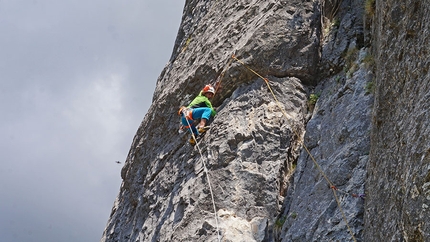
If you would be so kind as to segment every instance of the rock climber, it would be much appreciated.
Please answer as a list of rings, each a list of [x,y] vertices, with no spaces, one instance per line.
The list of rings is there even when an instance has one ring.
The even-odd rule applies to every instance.
[[[207,130],[207,126],[212,119],[216,114],[216,112],[212,106],[210,99],[214,96],[215,90],[212,85],[208,84],[201,91],[197,97],[186,107],[181,107],[178,114],[182,116],[181,120],[182,124],[181,129],[190,129],[193,133],[195,137]],[[193,146],[196,142],[192,136],[189,141]]]

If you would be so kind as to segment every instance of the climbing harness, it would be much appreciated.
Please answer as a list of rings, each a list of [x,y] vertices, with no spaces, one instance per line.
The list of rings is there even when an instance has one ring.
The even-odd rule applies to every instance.
[[[202,162],[207,179],[210,192],[213,206],[215,217],[216,226],[217,230],[217,237],[219,242],[221,242],[220,232],[218,223],[218,219],[216,207],[213,194],[211,182],[209,177],[209,173],[205,163],[203,159],[203,155],[198,143],[197,142],[196,137],[192,131],[191,129],[191,125],[188,118],[186,118],[189,129],[190,132],[192,136],[192,139],[196,142],[195,145],[197,148],[200,155],[200,159]],[[184,112],[183,115],[185,115]]]
[[[340,191],[330,180],[323,171],[322,169],[304,143],[302,141],[302,145],[317,168],[329,185],[332,191],[340,211],[353,240],[356,242],[353,232],[350,227],[340,203],[338,196],[336,192],[336,191]],[[276,102],[276,104],[279,108],[285,117],[288,123],[288,117],[286,112],[279,102],[270,85],[269,80],[258,73],[248,66],[243,62],[244,61],[239,60],[233,53],[232,58],[238,62],[250,71],[260,78],[264,80],[273,97]],[[352,194],[353,197],[358,197],[364,199],[366,195],[362,194],[358,195],[356,194]],[[297,135],[295,136],[300,137],[297,131],[293,129],[291,130]]]
[[[192,108],[188,108],[184,106],[181,106],[178,112],[178,115],[182,116],[183,114],[187,121],[188,122],[189,120],[193,120],[192,114],[193,110]],[[187,125],[189,126],[182,126],[180,127],[180,131],[183,131],[185,129],[191,128],[191,125]]]

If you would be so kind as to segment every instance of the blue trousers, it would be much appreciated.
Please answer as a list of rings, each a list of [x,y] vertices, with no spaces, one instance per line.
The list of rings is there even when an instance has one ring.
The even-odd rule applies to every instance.
[[[183,115],[181,121],[184,126],[192,125],[190,126],[190,130],[197,136],[199,134],[194,124],[193,125],[194,120],[202,119],[206,119],[208,121],[210,120],[211,114],[211,109],[206,107],[199,107],[201,108],[196,108],[192,109],[192,120],[187,120]]]

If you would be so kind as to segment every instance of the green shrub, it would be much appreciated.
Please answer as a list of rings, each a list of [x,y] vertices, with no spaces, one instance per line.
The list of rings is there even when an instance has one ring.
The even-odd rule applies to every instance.
[[[344,55],[345,62],[344,71],[347,72],[352,67],[354,62],[357,59],[358,49],[356,47],[348,49]]]
[[[374,93],[375,89],[375,86],[373,81],[369,81],[371,82],[367,82],[365,87],[366,93],[367,94]]]
[[[319,97],[319,94],[316,94],[312,93],[311,95],[310,93],[309,100],[310,101],[308,101],[310,105],[315,105]]]
[[[286,220],[286,219],[285,217],[282,217],[278,218],[275,222],[275,227],[279,229],[281,229]]]
[[[375,66],[375,62],[374,57],[370,54],[369,53],[363,58],[363,62],[366,66],[366,67],[371,69]]]
[[[369,16],[373,16],[375,12],[375,0],[365,0],[365,7],[364,5],[365,13]]]
[[[297,215],[297,213],[295,212],[293,212],[290,214],[291,218],[296,219]]]

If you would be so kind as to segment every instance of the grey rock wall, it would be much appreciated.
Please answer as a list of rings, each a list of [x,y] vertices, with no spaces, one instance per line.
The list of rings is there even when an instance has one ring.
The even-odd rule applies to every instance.
[[[317,101],[312,119],[307,124],[305,139],[304,143],[323,172],[321,172],[304,149],[300,155],[291,185],[284,202],[284,209],[278,219],[282,224],[282,241],[354,241],[347,226],[351,228],[354,238],[358,241],[362,241],[364,202],[360,195],[364,194],[366,174],[366,166],[369,156],[370,142],[370,120],[373,97],[366,88],[372,76],[364,64],[349,79],[341,74],[318,85],[316,90],[321,90],[321,95]],[[338,204],[330,185],[337,187]],[[346,223],[341,211],[345,214]]]
[[[217,241],[217,226],[223,241],[352,241],[348,225],[357,241],[427,241],[430,236],[429,217],[429,198],[430,178],[428,113],[429,81],[429,2],[416,0],[398,1],[376,1],[376,12],[364,18],[362,1],[261,1],[253,0],[231,1],[194,1],[186,1],[182,22],[171,58],[158,79],[152,105],[136,134],[121,175],[123,182],[101,241]],[[177,107],[188,103],[204,84],[214,81],[225,70],[221,93],[213,100],[219,111],[212,128],[201,141],[202,157],[196,147],[187,145],[185,136],[176,134],[178,124]],[[233,52],[254,69],[269,79],[288,117],[284,117],[263,81],[236,62],[227,65]],[[338,205],[326,180],[305,151],[301,149],[303,141],[324,173],[337,188]],[[364,59],[371,52],[377,65],[374,78]],[[317,93],[321,96],[315,106],[308,104],[309,93]],[[213,188],[217,218],[216,222],[208,181],[208,174]],[[372,115],[372,85],[376,85],[374,109]],[[366,201],[351,195],[366,193]],[[367,50],[368,42],[372,41],[372,51]],[[373,126],[369,137],[371,119]],[[207,174],[202,163],[207,165]]]
[[[224,241],[269,241],[273,235],[271,228],[282,203],[282,199],[279,195],[287,177],[289,164],[299,155],[299,143],[303,136],[306,112],[307,90],[303,83],[313,83],[318,57],[319,39],[318,32],[319,14],[317,1],[291,1],[187,1],[174,51],[171,59],[159,77],[151,106],[136,134],[121,174],[123,182],[101,241],[214,241],[218,239],[213,208],[206,175],[202,167],[202,161],[207,162],[209,175],[212,182],[221,235]],[[177,134],[179,119],[176,113],[179,106],[189,103],[204,85],[215,80],[225,67],[226,71],[222,84],[222,89],[213,102],[220,108],[211,128],[201,141],[202,157],[196,148],[187,145],[187,138]],[[233,53],[255,70],[269,78],[276,94],[289,114],[288,118],[283,117],[263,81],[236,62],[226,66]],[[296,131],[298,135],[293,135],[292,128]]]
[[[430,188],[430,158],[429,154],[430,144],[429,114],[430,80],[429,72],[430,62],[429,54],[430,28],[430,1],[421,1],[415,0],[397,1],[390,0],[386,1],[377,1],[373,29],[373,44],[377,69],[376,82],[376,96],[372,123],[371,148],[366,187],[367,194],[365,218],[365,235],[366,241],[430,241],[430,236]]]
[[[304,148],[297,162],[297,166],[285,198],[283,208],[277,219],[279,232],[277,241],[363,241],[363,228],[364,199],[359,196],[365,194],[366,174],[366,166],[369,158],[370,140],[371,111],[373,106],[373,94],[371,88],[373,76],[370,64],[365,61],[371,54],[369,49],[364,47],[369,44],[364,41],[363,18],[363,3],[359,1],[326,1],[325,6],[330,8],[324,11],[321,48],[320,73],[320,79],[313,92],[319,95],[312,117],[307,124],[304,144],[310,152],[321,169],[321,172]],[[336,186],[337,201],[330,186]]]

